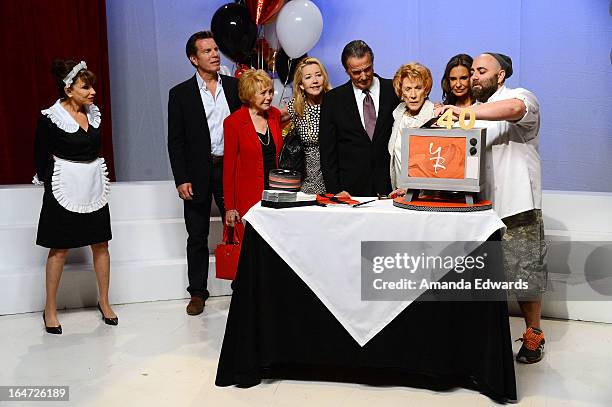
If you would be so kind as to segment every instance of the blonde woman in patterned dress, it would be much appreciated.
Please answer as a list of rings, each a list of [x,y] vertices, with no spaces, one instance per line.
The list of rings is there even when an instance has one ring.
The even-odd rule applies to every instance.
[[[321,62],[313,57],[307,57],[300,62],[296,68],[293,83],[293,98],[288,105],[289,116],[297,130],[304,147],[305,157],[305,177],[302,183],[301,191],[310,194],[320,194],[326,192],[320,165],[319,138],[319,123],[321,102],[325,93],[331,89],[327,73]]]

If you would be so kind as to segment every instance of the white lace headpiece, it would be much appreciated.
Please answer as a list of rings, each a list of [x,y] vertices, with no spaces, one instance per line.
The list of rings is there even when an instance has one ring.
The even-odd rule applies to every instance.
[[[73,67],[73,68],[63,80],[63,81],[67,87],[71,86],[75,77],[78,73],[80,71],[87,68],[85,61],[80,61],[80,63],[79,63]]]

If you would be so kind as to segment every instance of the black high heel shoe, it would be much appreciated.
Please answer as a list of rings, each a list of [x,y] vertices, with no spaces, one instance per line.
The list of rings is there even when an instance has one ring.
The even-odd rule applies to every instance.
[[[42,316],[45,327],[46,332],[50,334],[62,334],[62,329],[61,324],[55,327],[50,327],[46,325],[46,322],[45,313],[44,310]]]
[[[99,303],[98,302],[97,307],[100,312],[102,316],[102,320],[108,325],[117,326],[118,324],[118,317],[113,318],[109,318],[105,317],[103,312],[101,308]]]

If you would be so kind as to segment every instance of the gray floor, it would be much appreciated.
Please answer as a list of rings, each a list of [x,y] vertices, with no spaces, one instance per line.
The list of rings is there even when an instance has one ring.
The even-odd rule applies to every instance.
[[[203,315],[189,318],[184,311],[186,301],[168,301],[114,306],[121,322],[118,327],[105,326],[100,320],[98,311],[92,308],[60,312],[59,316],[65,332],[60,336],[44,334],[41,313],[0,316],[0,385],[70,385],[70,403],[55,402],[50,405],[101,406],[287,406],[369,406],[463,406],[476,407],[493,405],[489,399],[475,392],[460,389],[442,393],[425,390],[399,387],[375,387],[351,384],[281,380],[269,381],[250,389],[218,388],[213,385],[229,304],[229,296],[209,300]],[[539,364],[527,366],[517,364],[516,369],[520,406],[612,406],[612,325],[582,322],[546,320],[543,324],[547,339],[545,359]],[[522,334],[523,322],[517,318],[511,318],[512,335],[515,339]],[[37,406],[42,404],[25,402],[9,403],[0,401],[0,405]],[[521,343],[515,343],[515,352]]]

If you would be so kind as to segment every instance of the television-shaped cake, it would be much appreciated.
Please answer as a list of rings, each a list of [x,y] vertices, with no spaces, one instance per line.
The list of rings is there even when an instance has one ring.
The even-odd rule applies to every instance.
[[[411,190],[452,191],[477,194],[482,190],[485,182],[485,164],[486,128],[473,128],[469,130],[459,129],[431,129],[415,128],[405,129],[401,135],[402,155],[401,153],[402,167],[400,177],[398,181],[399,187]]]

